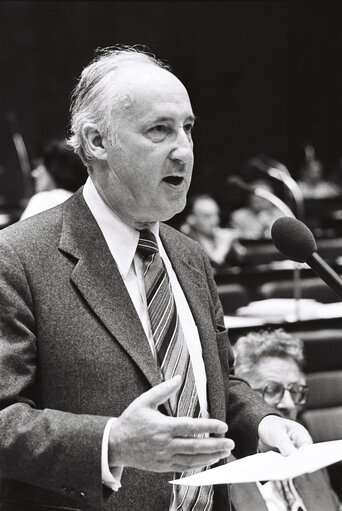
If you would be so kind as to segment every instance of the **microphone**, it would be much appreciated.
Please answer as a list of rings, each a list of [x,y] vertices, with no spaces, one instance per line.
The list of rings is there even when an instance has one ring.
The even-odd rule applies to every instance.
[[[280,199],[274,194],[266,190],[261,187],[254,187],[248,184],[242,179],[239,176],[233,175],[227,178],[226,183],[229,185],[234,185],[249,193],[262,198],[273,204],[276,208],[280,210],[285,216],[294,217],[294,215],[290,208]]]
[[[309,228],[302,222],[294,218],[285,217],[281,217],[274,222],[272,226],[271,232],[273,243],[279,251],[289,259],[294,261],[308,264],[312,269],[335,293],[342,301],[342,280],[339,276],[322,258],[317,252],[317,247],[315,239]]]

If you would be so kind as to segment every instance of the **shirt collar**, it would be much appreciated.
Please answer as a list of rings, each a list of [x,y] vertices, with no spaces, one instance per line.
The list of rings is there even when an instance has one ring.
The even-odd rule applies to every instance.
[[[111,253],[118,267],[120,273],[125,280],[134,259],[139,238],[139,231],[131,227],[121,220],[114,211],[110,209],[100,196],[91,178],[89,176],[83,188],[83,195],[87,204],[102,232]],[[158,222],[150,229],[156,237],[160,245],[159,234],[159,224]]]

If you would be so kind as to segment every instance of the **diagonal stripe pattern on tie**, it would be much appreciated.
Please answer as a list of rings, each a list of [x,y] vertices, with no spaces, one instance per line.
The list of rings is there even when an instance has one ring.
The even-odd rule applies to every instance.
[[[303,507],[300,504],[297,500],[295,493],[291,487],[291,483],[293,486],[293,482],[289,480],[283,480],[278,482],[280,488],[287,506],[287,510],[290,511],[304,511]]]
[[[148,230],[142,230],[140,234],[137,250],[144,260],[144,279],[148,310],[157,357],[164,380],[168,380],[177,374],[182,374],[182,383],[177,393],[170,398],[170,407],[174,416],[200,417],[199,403],[191,361],[180,322],[171,286],[167,272],[159,253],[157,241],[153,233]],[[173,495],[176,500],[176,506],[178,510],[187,511],[208,511],[212,510],[213,492],[212,486],[195,487],[185,486],[176,486],[176,491]],[[201,468],[181,473],[183,477],[205,470],[210,467]]]

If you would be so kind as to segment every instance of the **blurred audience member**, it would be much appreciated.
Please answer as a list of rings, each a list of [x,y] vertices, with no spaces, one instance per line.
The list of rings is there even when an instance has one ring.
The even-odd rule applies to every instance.
[[[298,184],[302,191],[304,198],[311,199],[320,199],[332,197],[335,197],[341,194],[341,189],[335,182],[324,179],[324,171],[322,163],[316,158],[315,151],[312,145],[309,144],[305,146],[305,161],[299,171],[299,177]]]
[[[284,215],[284,213],[282,212],[266,199],[249,193],[247,205],[232,212],[230,218],[230,226],[238,232],[238,237],[242,239],[271,239],[271,229],[272,225],[276,219]],[[269,183],[265,180],[257,180],[250,184],[255,188],[262,188],[272,193],[273,193],[273,190]]]
[[[288,334],[283,329],[277,329],[272,331],[251,332],[245,336],[239,338],[233,347],[235,358],[235,375],[245,379],[251,386],[261,394],[266,402],[275,407],[278,413],[287,419],[296,420],[298,413],[303,407],[306,401],[308,390],[303,370],[303,342],[295,336]],[[234,511],[285,511],[289,510],[318,511],[341,511],[342,507],[330,485],[328,474],[326,470],[320,470],[297,478],[280,481],[270,481],[265,484],[255,483],[235,484],[231,486],[231,496]]]
[[[21,216],[21,220],[53,207],[63,202],[73,194],[80,186],[84,184],[87,178],[87,171],[79,157],[71,149],[64,140],[52,140],[45,148],[37,166],[32,171],[32,175],[34,179],[35,193],[31,198]]]
[[[246,248],[237,240],[237,233],[235,229],[220,227],[220,209],[216,201],[208,195],[204,194],[193,197],[190,204],[191,211],[187,217],[185,222],[180,228],[181,231],[200,243],[208,255],[214,267],[219,267],[225,264],[236,264],[242,261],[246,253]]]

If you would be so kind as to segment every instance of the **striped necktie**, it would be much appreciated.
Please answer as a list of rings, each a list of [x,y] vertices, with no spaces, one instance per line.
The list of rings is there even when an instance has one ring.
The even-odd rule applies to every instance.
[[[279,483],[285,502],[286,502],[288,511],[304,511],[304,510],[297,498],[294,490],[292,489],[291,484],[291,482],[293,486],[293,482],[290,480],[281,480],[283,481],[279,481]]]
[[[141,230],[137,250],[142,257],[144,264],[144,279],[148,310],[155,347],[158,361],[163,378],[167,380],[178,374],[182,375],[182,383],[177,393],[170,398],[170,407],[174,416],[200,417],[200,409],[192,365],[180,322],[171,286],[167,272],[159,253],[157,242],[153,233],[148,230]],[[175,486],[176,490],[173,494],[177,510],[188,511],[208,511],[212,510],[213,494],[212,486],[193,487],[189,486]],[[201,468],[181,473],[182,478],[204,470],[210,467]],[[170,508],[175,503],[171,503]]]

